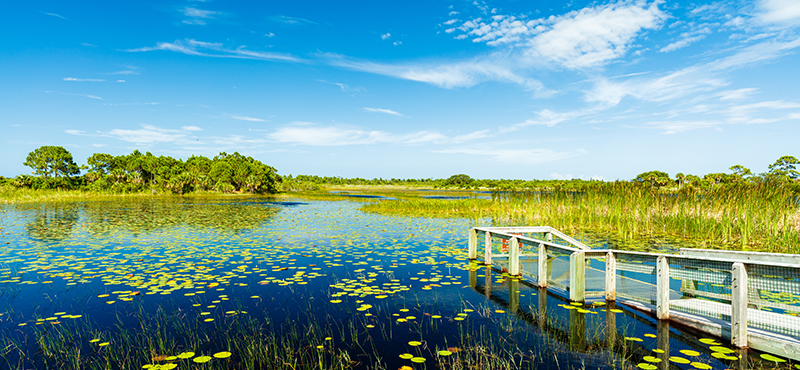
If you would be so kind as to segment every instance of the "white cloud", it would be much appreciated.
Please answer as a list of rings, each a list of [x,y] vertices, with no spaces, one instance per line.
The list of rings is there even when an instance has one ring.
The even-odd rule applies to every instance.
[[[69,93],[54,91],[43,91],[46,93],[54,93],[71,96],[76,96],[89,98],[91,99],[102,100],[102,97],[90,94]]]
[[[266,120],[258,118],[245,116],[237,115],[226,115],[226,117],[233,119],[245,121],[256,122],[267,122]]]
[[[265,36],[271,38],[275,36],[275,34],[271,32],[268,33],[263,36]]]
[[[539,81],[519,75],[512,71],[513,66],[509,65],[505,55],[498,53],[459,62],[444,63],[392,64],[384,64],[358,60],[331,53],[319,54],[328,64],[345,68],[410,80],[428,83],[440,87],[449,89],[464,87],[470,87],[482,82],[491,80],[509,82],[521,85],[527,89],[536,91],[544,94],[548,93]]]
[[[368,131],[355,128],[335,127],[331,126],[323,127],[308,122],[297,122],[291,125],[282,127],[267,135],[269,139],[282,143],[315,146],[335,146],[358,145],[388,144],[403,145],[414,145],[426,143],[443,144],[456,144],[487,137],[489,132],[486,130],[453,137],[449,137],[438,132],[426,130],[404,134],[397,134],[376,130]]]
[[[387,114],[399,116],[404,116],[404,115],[392,110],[379,108],[372,108],[364,107],[363,109],[370,112],[386,113]]]
[[[215,11],[205,10],[192,7],[185,7],[179,10],[182,13],[191,19],[181,21],[186,24],[201,25],[206,25],[206,20],[214,18],[222,13]]]
[[[559,152],[548,149],[501,149],[497,148],[485,149],[462,148],[438,150],[433,152],[452,154],[464,154],[488,157],[492,160],[500,162],[516,164],[537,164],[551,162],[586,154],[586,150],[580,149],[570,152]]]
[[[648,127],[661,130],[663,134],[675,134],[693,130],[715,127],[725,124],[723,121],[711,120],[713,121],[652,121],[645,124]]]
[[[706,35],[700,35],[698,36],[686,37],[678,41],[672,43],[660,49],[659,52],[668,52],[680,49],[685,47],[695,42],[702,40]]]
[[[283,16],[273,16],[269,18],[271,21],[288,25],[301,25],[312,24],[316,25],[316,22],[301,18],[297,17]]]
[[[134,69],[127,69],[125,70],[118,71],[107,73],[110,74],[129,75],[136,75],[140,74],[140,72]]]
[[[748,97],[756,93],[758,89],[756,88],[744,88],[740,89],[734,90],[729,90],[723,91],[717,94],[719,96],[719,100],[723,101],[728,100],[740,100]]]
[[[451,25],[459,21],[459,19],[451,19],[447,21],[442,24],[448,25]]]
[[[391,34],[390,33],[386,33],[381,35],[381,39],[385,40],[391,37]]]
[[[130,52],[142,52],[162,50],[177,52],[189,55],[212,57],[252,59],[259,60],[294,62],[302,62],[302,60],[287,54],[268,52],[248,51],[244,45],[234,49],[229,48],[220,43],[213,43],[198,41],[191,39],[187,40],[177,40],[173,43],[163,42],[158,43],[153,47],[145,47],[136,49],[124,50]]]
[[[185,131],[202,131],[202,128],[201,128],[197,126],[184,126],[180,128]]]
[[[140,144],[147,144],[161,142],[174,142],[184,137],[186,135],[177,130],[163,129],[150,125],[142,125],[142,129],[134,130],[118,129],[114,129],[103,135],[110,137],[129,142]]]
[[[364,88],[360,87],[351,87],[345,83],[331,82],[323,80],[317,80],[317,81],[325,83],[334,85],[339,86],[342,92],[360,92],[364,91]]]
[[[759,2],[759,7],[762,12],[759,14],[759,18],[764,22],[769,23],[791,23],[800,21],[800,3],[795,0],[763,0]]]
[[[489,45],[496,46],[507,44],[522,48],[529,59],[529,63],[536,64],[543,60],[549,60],[569,69],[576,69],[600,66],[625,54],[633,41],[645,30],[658,28],[667,16],[658,8],[659,2],[648,4],[643,1],[622,1],[620,2],[586,8],[559,16],[554,16],[529,21],[513,16],[497,15],[485,20],[480,18],[467,21],[457,28],[474,37],[473,42],[485,42]]]
[[[45,13],[47,12],[43,13],[43,14],[59,18],[66,20],[68,19],[58,14],[54,13]]]
[[[274,132],[267,135],[270,139],[278,142],[313,146],[333,146],[356,145],[374,144],[384,142],[390,142],[388,133],[377,131],[366,131],[354,129],[345,129],[334,127],[321,127],[301,125],[294,125],[280,128]]]
[[[102,79],[85,79],[69,77],[63,78],[64,82],[65,81],[86,82],[103,82],[107,80]]]

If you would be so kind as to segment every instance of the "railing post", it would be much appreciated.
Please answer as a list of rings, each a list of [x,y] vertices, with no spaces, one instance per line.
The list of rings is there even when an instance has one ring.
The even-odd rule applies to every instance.
[[[732,299],[731,303],[732,307],[731,324],[731,345],[742,348],[748,347],[747,326],[747,316],[748,298],[747,293],[748,277],[747,272],[743,263],[734,263],[732,267]]]
[[[519,239],[516,237],[512,237],[509,244],[509,275],[516,276],[520,275],[519,249]]]
[[[490,232],[486,230],[485,235],[485,246],[484,263],[488,265],[492,265],[492,237]]]
[[[538,286],[545,289],[547,285],[548,275],[547,271],[548,271],[547,255],[546,246],[540,242],[538,250],[538,273],[537,280]]]
[[[616,297],[616,264],[615,255],[609,251],[606,255],[605,287],[605,297],[606,301],[615,301]]]
[[[477,230],[474,228],[470,228],[468,236],[468,257],[471,261],[477,259]]]
[[[585,298],[585,253],[581,251],[575,251],[570,256],[570,269],[569,273],[570,279],[570,300],[577,302],[584,302]]]
[[[669,270],[668,259],[664,256],[658,256],[656,264],[657,285],[656,294],[656,307],[657,305],[656,313],[657,319],[662,320],[669,319]]]

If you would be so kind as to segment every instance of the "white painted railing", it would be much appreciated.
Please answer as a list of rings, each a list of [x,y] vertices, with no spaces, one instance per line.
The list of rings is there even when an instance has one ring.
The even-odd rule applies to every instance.
[[[532,276],[539,287],[548,287],[553,267],[557,261],[564,268],[564,257],[569,256],[568,269],[569,284],[564,286],[571,301],[584,302],[588,296],[602,296],[608,301],[623,299],[623,303],[652,314],[660,320],[675,320],[709,333],[730,339],[732,346],[749,347],[800,360],[800,317],[795,316],[800,314],[800,256],[783,254],[715,251],[711,250],[680,249],[680,255],[616,250],[611,249],[595,250],[549,226],[528,227],[476,227],[469,231],[469,259],[476,260],[478,256],[479,238],[482,233],[484,246],[483,261],[490,266],[494,259],[506,258],[496,262],[507,265],[508,274],[515,276]],[[587,292],[586,270],[591,269],[596,273],[598,269],[589,265],[594,259],[604,263],[602,289]],[[766,295],[789,295],[789,300],[779,301],[762,298]],[[536,272],[526,271],[520,261],[534,261]],[[497,239],[501,240],[503,246],[508,245],[508,252],[495,253]],[[543,234],[542,238],[526,236],[520,234]],[[553,242],[556,237],[565,244]],[[680,288],[670,289],[679,282]],[[718,301],[730,301],[730,305]],[[751,277],[748,271],[756,272]]]

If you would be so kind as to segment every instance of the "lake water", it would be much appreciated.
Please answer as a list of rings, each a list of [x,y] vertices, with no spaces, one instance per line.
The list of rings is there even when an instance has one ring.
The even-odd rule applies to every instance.
[[[568,300],[466,260],[466,234],[477,221],[383,216],[359,212],[362,202],[228,198],[122,199],[106,202],[9,205],[0,208],[0,322],[1,368],[227,369],[376,368],[396,369],[455,368],[611,369],[637,367],[645,369],[746,368],[772,364],[751,353],[735,351],[726,359],[712,354],[713,338],[662,323],[622,307],[587,304],[574,307]]]

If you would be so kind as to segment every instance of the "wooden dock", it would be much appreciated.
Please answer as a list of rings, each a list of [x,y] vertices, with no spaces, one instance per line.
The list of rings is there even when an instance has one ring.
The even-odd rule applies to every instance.
[[[611,250],[595,250],[549,226],[528,227],[476,227],[469,230],[469,259],[478,259],[479,240],[483,242],[483,260],[486,265],[496,265],[511,274],[529,280],[541,288],[559,292],[572,301],[583,302],[587,299],[604,299],[609,302],[616,301],[652,315],[659,320],[669,320],[719,337],[740,348],[751,348],[800,361],[800,273],[800,256],[766,253],[729,252],[695,249],[681,249],[679,255]]]

